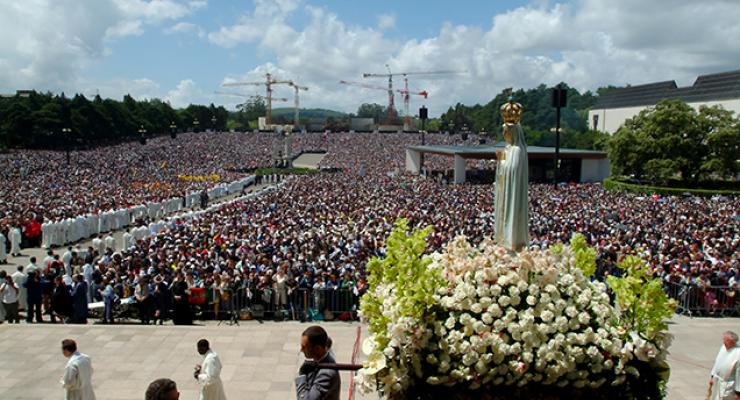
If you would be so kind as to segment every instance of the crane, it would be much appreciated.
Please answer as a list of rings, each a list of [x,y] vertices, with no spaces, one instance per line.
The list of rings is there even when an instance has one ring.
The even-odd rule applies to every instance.
[[[426,99],[428,97],[428,93],[426,90],[418,91],[412,91],[408,89],[407,83],[405,89],[400,89],[394,90],[403,96],[404,102],[404,130],[408,130],[410,124],[409,115],[409,103],[410,95],[417,95],[422,96]],[[379,86],[370,85],[358,82],[347,81],[341,80],[340,83],[350,85],[361,87],[369,89],[376,89],[386,91],[387,88]]]
[[[279,80],[274,78],[270,73],[266,73],[265,76],[266,78],[264,82],[235,82],[225,83],[221,85],[224,87],[242,86],[255,85],[265,85],[266,91],[267,108],[266,117],[266,126],[271,127],[272,123],[271,119],[272,97],[272,93],[273,91],[272,86],[278,84],[287,84],[292,86],[293,82],[289,80]]]
[[[407,72],[399,72],[393,73],[388,64],[384,64],[388,72],[380,74],[376,73],[363,73],[363,78],[388,78],[388,87],[387,89],[389,97],[389,121],[392,115],[395,115],[393,92],[393,76],[396,75],[396,76],[400,75],[404,77],[404,90],[400,93],[404,94],[405,110],[406,114],[404,120],[404,129],[407,129],[410,122],[408,112],[408,98],[409,94],[408,83],[408,75],[429,75],[452,74],[464,73],[468,71],[451,70],[431,71]]]
[[[251,98],[265,99],[265,96],[259,95],[253,94],[255,95],[249,95],[240,93],[230,92],[215,91],[214,93],[219,95],[234,96],[240,97]],[[277,98],[273,97],[272,100],[275,101],[286,102],[289,100],[286,98]]]
[[[302,90],[307,91],[309,87],[301,86],[293,82],[289,83],[294,89],[294,126],[297,128],[299,125],[299,111],[300,107],[299,96],[299,91]]]

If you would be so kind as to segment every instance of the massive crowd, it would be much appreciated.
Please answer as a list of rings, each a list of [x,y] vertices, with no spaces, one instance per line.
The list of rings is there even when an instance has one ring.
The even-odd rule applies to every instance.
[[[167,318],[171,309],[176,323],[189,323],[191,316],[188,300],[201,288],[207,289],[211,304],[221,303],[221,310],[232,308],[237,297],[237,303],[255,308],[257,304],[277,311],[294,307],[303,316],[312,317],[351,314],[359,296],[368,288],[364,267],[370,257],[384,254],[384,241],[398,217],[407,218],[413,227],[435,226],[429,240],[430,250],[436,250],[461,233],[475,243],[493,234],[494,224],[492,189],[490,185],[450,185],[443,179],[414,176],[403,173],[404,146],[418,143],[418,135],[379,134],[299,134],[293,142],[296,149],[325,148],[329,151],[320,166],[341,171],[287,178],[276,187],[261,194],[202,211],[178,214],[154,232],[119,242],[69,250],[56,260],[51,256],[37,266],[44,282],[79,288],[78,302],[110,301],[114,298],[135,297],[144,321]],[[566,241],[575,233],[582,233],[598,252],[597,280],[620,272],[617,263],[628,253],[646,258],[654,275],[669,284],[728,286],[734,294],[740,278],[739,246],[740,198],[662,197],[607,191],[599,184],[573,184],[561,185],[531,184],[530,189],[530,227],[532,247]],[[430,157],[426,165],[433,170],[446,170],[452,162],[448,158]],[[430,135],[426,143],[449,144],[456,138],[443,135]],[[48,310],[54,311],[54,290],[46,290]],[[210,173],[214,167],[203,167],[192,173]],[[15,275],[21,285],[30,278]],[[241,153],[232,149],[234,160]]]

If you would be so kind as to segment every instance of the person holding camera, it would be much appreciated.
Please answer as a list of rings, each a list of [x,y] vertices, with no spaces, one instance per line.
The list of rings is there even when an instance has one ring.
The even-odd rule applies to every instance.
[[[334,369],[325,369],[319,368],[319,363],[332,364],[337,363],[330,351],[331,343],[326,331],[321,326],[311,326],[304,331],[301,338],[301,351],[307,359],[300,368],[299,375],[295,380],[297,400],[340,400],[341,381],[338,370]]]

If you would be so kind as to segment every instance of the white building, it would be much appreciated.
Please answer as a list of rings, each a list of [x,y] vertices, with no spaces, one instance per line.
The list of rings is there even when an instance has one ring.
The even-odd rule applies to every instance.
[[[590,128],[611,134],[617,131],[626,120],[635,116],[644,109],[655,105],[659,101],[665,99],[679,99],[697,110],[701,105],[710,106],[719,105],[740,115],[740,70],[735,71],[699,76],[692,86],[679,88],[674,81],[667,81],[615,89],[602,94],[589,112],[588,121]]]

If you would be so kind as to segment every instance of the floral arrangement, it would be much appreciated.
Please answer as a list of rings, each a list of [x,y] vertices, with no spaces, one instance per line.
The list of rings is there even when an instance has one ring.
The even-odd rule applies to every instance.
[[[672,315],[675,305],[660,289],[660,283],[649,279],[643,263],[636,258],[627,258],[622,266],[627,272],[624,277],[608,279],[615,296],[613,305],[606,284],[588,279],[596,268],[596,252],[577,234],[568,246],[557,245],[545,250],[524,250],[516,254],[487,240],[473,248],[463,236],[452,241],[444,251],[425,256],[427,229],[409,233],[406,221],[400,219],[387,242],[387,257],[373,259],[368,265],[370,290],[363,298],[361,314],[368,322],[371,336],[362,344],[368,359],[359,374],[360,387],[366,391],[376,390],[389,398],[513,398],[525,396],[541,398],[662,398],[668,370],[665,360],[670,340],[664,320]]]

